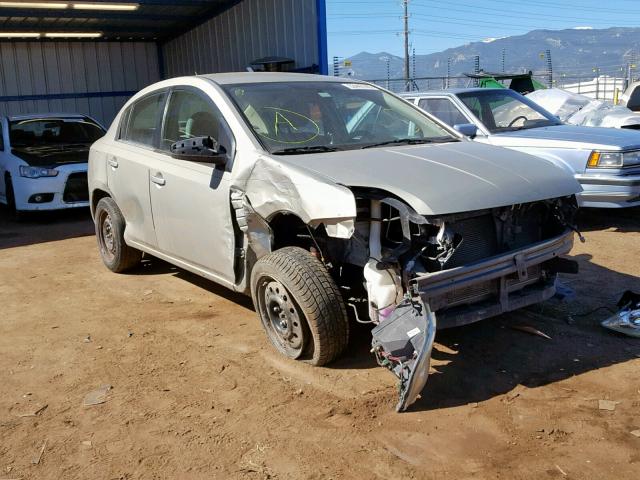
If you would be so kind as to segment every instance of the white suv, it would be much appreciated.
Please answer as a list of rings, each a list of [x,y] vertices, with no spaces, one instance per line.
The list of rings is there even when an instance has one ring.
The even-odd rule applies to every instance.
[[[572,176],[548,162],[521,153],[472,142],[395,95],[367,83],[305,74],[239,73],[174,78],[143,89],[122,108],[105,136],[90,148],[89,187],[100,252],[107,267],[118,273],[136,266],[144,251],[226,286],[250,294],[270,340],[286,356],[321,366],[337,358],[349,342],[348,310],[354,320],[374,324],[372,348],[380,364],[392,370],[400,379],[399,411],[413,403],[426,382],[438,315],[438,327],[464,324],[547,299],[555,292],[556,272],[573,269],[573,264],[558,257],[570,251],[573,240],[572,222],[579,186]]]

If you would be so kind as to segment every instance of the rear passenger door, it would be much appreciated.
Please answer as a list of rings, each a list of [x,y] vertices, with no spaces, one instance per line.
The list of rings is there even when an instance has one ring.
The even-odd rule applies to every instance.
[[[229,196],[229,179],[231,164],[235,147],[232,133],[220,111],[209,96],[196,87],[174,87],[170,94],[163,123],[160,145],[162,161],[154,165],[150,172],[150,195],[156,234],[160,251],[176,259],[187,263],[191,268],[205,273],[224,283],[233,283],[235,279],[234,270],[235,248]],[[194,137],[211,136],[226,150],[228,157],[227,166],[216,166],[210,163],[172,158],[170,148],[172,143]]]
[[[137,243],[155,248],[157,243],[153,222],[149,192],[149,170],[162,157],[157,151],[161,120],[168,91],[161,90],[144,96],[131,105],[122,116],[118,138],[113,149],[107,154],[108,186],[126,221],[125,238],[128,243]]]

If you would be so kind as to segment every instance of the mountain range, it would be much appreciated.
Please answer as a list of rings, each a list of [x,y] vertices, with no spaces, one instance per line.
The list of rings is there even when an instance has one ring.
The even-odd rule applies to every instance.
[[[628,63],[634,64],[640,57],[640,28],[624,28],[592,29],[587,26],[572,29],[558,30],[534,30],[522,35],[472,42],[436,53],[415,56],[415,77],[447,76],[447,60],[451,76],[474,72],[474,56],[480,56],[480,68],[485,71],[501,71],[504,51],[504,70],[508,72],[522,72],[531,70],[538,73],[547,73],[546,50],[550,51],[554,75],[579,76],[595,76],[594,72],[619,77],[625,76]],[[341,74],[369,80],[387,78],[387,58],[389,62],[390,78],[403,78],[403,58],[384,52],[374,53],[362,52],[347,59],[351,62],[351,66],[341,67]],[[418,44],[414,41],[415,50],[428,49],[428,41],[421,38]]]

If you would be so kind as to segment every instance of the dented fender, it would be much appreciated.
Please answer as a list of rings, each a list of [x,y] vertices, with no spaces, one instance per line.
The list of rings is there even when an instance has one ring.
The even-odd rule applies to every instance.
[[[260,156],[249,170],[239,175],[234,183],[236,190],[242,191],[248,200],[254,212],[267,222],[277,214],[285,212],[297,215],[303,222],[315,228],[323,223],[329,236],[337,238],[350,238],[353,233],[356,214],[355,196],[347,187],[337,184],[329,178],[296,166],[265,156]]]

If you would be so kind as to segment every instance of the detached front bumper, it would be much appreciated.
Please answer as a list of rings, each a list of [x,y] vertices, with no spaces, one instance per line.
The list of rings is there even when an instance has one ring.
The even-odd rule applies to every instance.
[[[560,235],[544,241],[472,264],[423,275],[412,280],[412,287],[420,296],[422,301],[438,314],[438,328],[447,328],[471,323],[546,300],[555,294],[555,274],[546,275],[542,264],[566,254],[572,249],[574,234],[572,230],[567,230]]]
[[[630,175],[586,175],[577,175],[576,178],[583,188],[583,192],[577,194],[578,203],[582,207],[617,208],[622,208],[640,206],[640,174]]]
[[[31,211],[54,210],[82,207],[88,207],[87,164],[74,164],[57,167],[58,175],[53,177],[27,178],[12,174],[16,207],[19,211]],[[41,197],[38,202],[36,197]]]

